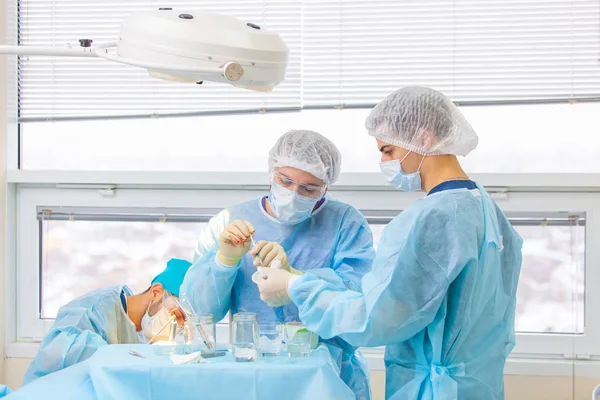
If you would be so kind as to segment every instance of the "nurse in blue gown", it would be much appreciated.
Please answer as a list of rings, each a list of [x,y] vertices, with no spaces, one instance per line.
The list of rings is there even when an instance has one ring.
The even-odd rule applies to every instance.
[[[364,216],[352,206],[335,199],[328,194],[328,189],[338,178],[341,167],[341,154],[333,143],[320,134],[310,131],[290,131],[279,138],[269,153],[270,191],[269,195],[229,207],[210,220],[207,227],[200,235],[194,257],[194,264],[187,273],[182,288],[184,300],[198,313],[212,313],[218,321],[228,313],[249,312],[256,313],[259,323],[298,321],[298,308],[293,304],[273,308],[261,301],[256,285],[252,281],[252,276],[260,262],[270,263],[270,256],[283,249],[294,266],[291,272],[307,271],[337,285],[354,290],[360,290],[362,277],[370,268],[374,255],[371,232]],[[360,400],[368,400],[370,396],[368,368],[360,352],[346,341],[330,335],[325,342],[340,372],[340,376]],[[263,253],[259,260],[247,253],[251,245],[251,235]]]
[[[356,346],[386,346],[386,398],[393,400],[416,399],[475,399],[504,400],[503,371],[505,361],[515,344],[514,326],[517,284],[522,260],[522,240],[484,188],[472,181],[462,169],[456,156],[465,156],[477,146],[478,139],[473,129],[453,103],[441,93],[425,87],[406,87],[391,94],[375,107],[366,121],[366,129],[376,140],[377,148],[381,153],[381,171],[394,188],[410,192],[423,190],[427,195],[410,206],[388,224],[383,233],[371,271],[363,277],[360,290],[350,288],[307,271],[300,276],[281,268],[265,268],[266,279],[257,280],[262,299],[272,305],[295,304],[306,327],[324,338],[339,337]],[[268,267],[278,266],[286,256],[281,250]]]

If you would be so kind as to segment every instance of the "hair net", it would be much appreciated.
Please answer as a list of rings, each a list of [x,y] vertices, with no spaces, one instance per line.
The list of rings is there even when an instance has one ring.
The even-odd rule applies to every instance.
[[[313,131],[305,130],[293,130],[286,133],[280,137],[269,153],[269,172],[279,167],[293,167],[309,173],[322,180],[327,184],[333,184],[338,179],[341,167],[341,154],[335,145],[331,141],[320,134]]]
[[[471,126],[451,100],[443,94],[430,88],[424,87],[404,87],[389,95],[373,108],[365,124],[369,134],[389,144],[401,147],[422,155],[434,155],[451,154],[465,156],[477,147],[478,141],[477,135]]]

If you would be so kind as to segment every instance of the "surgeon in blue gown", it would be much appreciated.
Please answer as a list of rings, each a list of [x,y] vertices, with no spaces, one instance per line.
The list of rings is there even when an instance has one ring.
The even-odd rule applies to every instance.
[[[252,275],[261,261],[249,254],[251,234],[262,251],[262,261],[270,264],[270,255],[283,248],[296,269],[292,272],[307,271],[335,284],[354,290],[360,290],[361,278],[370,268],[374,255],[371,232],[363,215],[353,207],[329,196],[328,189],[338,178],[341,166],[341,154],[333,143],[318,133],[310,131],[290,131],[279,138],[269,154],[269,165],[271,189],[269,195],[229,207],[210,220],[208,226],[200,236],[194,258],[194,264],[187,273],[182,288],[182,298],[190,303],[195,312],[210,312],[220,321],[230,309],[233,314],[240,312],[252,312],[257,314],[259,323],[299,321],[297,308],[293,304],[273,308],[261,301],[256,285],[252,281]],[[340,370],[340,376],[353,391],[358,399],[369,399],[368,369],[361,354],[355,348],[332,334],[326,343]]]
[[[8,395],[12,392],[10,388],[8,386],[0,384],[0,398],[4,397]]]
[[[177,303],[172,301],[174,296],[179,296],[179,288],[188,269],[191,265],[187,260],[171,259],[161,273],[154,278],[149,289],[135,296],[127,286],[118,286],[99,289],[73,300],[60,308],[52,328],[41,342],[38,353],[30,365],[24,378],[24,385],[39,378],[86,360],[100,347],[109,344],[134,344],[147,341],[157,334],[172,314],[176,315],[179,324],[183,324],[183,314]]]
[[[461,167],[456,156],[465,156],[477,146],[478,139],[473,129],[453,103],[444,95],[430,88],[406,87],[391,94],[375,107],[366,121],[367,130],[376,140],[381,156],[381,171],[395,189],[411,192],[422,190],[428,194],[402,212],[384,230],[371,271],[363,277],[361,290],[351,289],[307,271],[301,276],[289,273],[289,269],[264,268],[266,279],[257,280],[262,299],[269,304],[281,305],[293,301],[307,327],[324,338],[339,337],[356,346],[386,346],[386,399],[475,399],[504,400],[503,371],[506,358],[515,345],[514,326],[517,284],[522,260],[522,240],[499,208],[481,186],[470,180]],[[280,252],[269,267],[285,262],[286,256]]]

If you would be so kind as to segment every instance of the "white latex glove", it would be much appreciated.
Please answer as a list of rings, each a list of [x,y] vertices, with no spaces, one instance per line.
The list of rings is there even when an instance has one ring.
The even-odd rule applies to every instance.
[[[295,275],[303,275],[301,272],[295,269],[289,264],[287,255],[283,247],[279,243],[260,240],[255,247],[251,249],[250,254],[254,256],[254,265],[258,267],[275,268],[283,269]]]
[[[241,258],[247,253],[250,248],[250,236],[255,233],[255,229],[251,223],[247,221],[235,220],[221,233],[219,240],[219,252],[217,253],[217,257],[220,262],[228,266],[233,266],[237,265]]]
[[[260,298],[270,306],[275,307],[282,306],[292,301],[289,295],[288,286],[299,276],[295,276],[289,272],[282,269],[262,268],[263,269],[259,272],[263,274],[252,280],[257,284],[260,294]]]

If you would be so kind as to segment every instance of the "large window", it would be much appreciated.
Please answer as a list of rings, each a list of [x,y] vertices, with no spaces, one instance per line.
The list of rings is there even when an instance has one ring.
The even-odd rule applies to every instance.
[[[40,309],[41,319],[54,318],[60,306],[95,289],[116,285],[127,285],[136,293],[140,293],[149,287],[152,279],[165,268],[167,260],[176,258],[192,261],[195,241],[205,222],[196,222],[199,217],[189,216],[187,222],[168,222],[166,217],[149,216],[138,213],[130,215],[136,218],[125,219],[126,215],[107,215],[98,209],[94,215],[81,215],[74,209],[65,214],[63,210],[61,215],[46,209],[39,212],[41,240],[40,269],[41,296]]]
[[[519,279],[516,326],[516,331],[532,333],[570,333],[581,334],[585,333],[585,276],[584,272],[585,252],[585,229],[584,222],[578,218],[562,220],[562,224],[550,225],[544,220],[531,224],[519,224],[515,227],[524,240],[523,253],[523,266]]]
[[[26,123],[22,125],[23,168],[33,170],[91,170],[254,171],[266,171],[268,152],[279,136],[290,129],[310,129],[318,131],[333,140],[343,153],[343,172],[377,172],[379,157],[375,142],[365,131],[364,122],[369,110],[334,110],[330,111],[304,111],[300,113],[232,116],[169,118],[146,120],[87,121]],[[461,108],[481,138],[479,147],[464,160],[464,166],[470,173],[533,173],[544,172],[561,173],[600,172],[597,156],[600,152],[600,135],[589,134],[600,130],[600,103],[572,104],[469,107]]]
[[[30,313],[21,332],[23,337],[40,338],[61,305],[80,295],[101,287],[126,284],[138,292],[147,288],[152,277],[159,272],[170,257],[192,260],[198,234],[209,218],[221,208],[249,197],[259,196],[265,192],[234,192],[221,190],[195,191],[118,190],[115,198],[103,198],[91,190],[23,189],[21,193],[23,207],[19,214],[21,230],[20,243],[23,309]],[[530,336],[546,336],[551,342],[564,341],[564,345],[572,349],[574,340],[581,335],[590,337],[597,328],[598,320],[585,304],[593,300],[595,292],[585,290],[587,282],[596,276],[588,266],[594,263],[594,253],[589,254],[587,245],[598,233],[598,225],[589,225],[596,222],[597,194],[581,194],[572,199],[557,194],[543,206],[539,202],[546,198],[546,194],[510,194],[509,199],[500,202],[511,221],[524,240],[522,273],[519,280],[516,329],[521,335],[519,352],[528,352]],[[380,203],[377,208],[368,208],[373,204],[371,192],[334,192],[335,196],[346,201],[353,201],[367,216],[377,245],[387,223],[413,201],[398,193],[385,191],[377,194]],[[39,303],[31,297],[30,287],[40,287]],[[143,207],[123,207],[132,204],[142,198],[146,199]],[[570,212],[560,211],[570,201],[575,208]],[[40,252],[30,252],[31,248],[39,248]],[[537,209],[531,209],[532,204],[538,205]]]
[[[55,212],[40,209],[38,215],[42,240],[41,257],[41,318],[53,318],[60,306],[75,298],[98,288],[126,284],[137,294],[147,288],[152,278],[164,268],[165,261],[171,258],[192,259],[197,236],[205,226],[205,222],[193,222],[207,217],[187,215],[188,222],[171,222],[165,217],[137,212],[127,219],[126,214],[106,215],[112,211],[99,209],[92,215],[79,214],[77,209]],[[584,301],[585,219],[579,216],[551,216],[544,218],[510,218],[524,240],[523,265],[519,283],[516,326],[516,331],[534,333],[584,333]],[[379,222],[370,224],[376,248],[386,224]]]

